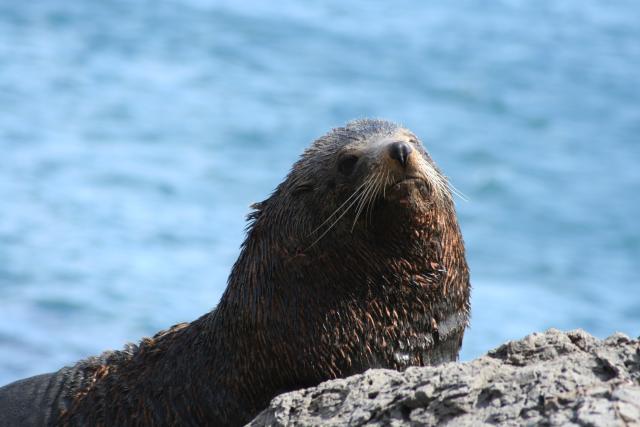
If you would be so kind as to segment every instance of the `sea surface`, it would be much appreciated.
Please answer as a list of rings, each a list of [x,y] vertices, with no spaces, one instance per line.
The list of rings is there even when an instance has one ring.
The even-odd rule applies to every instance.
[[[470,360],[505,341],[551,327],[563,329],[582,328],[601,338],[618,331],[640,336],[640,9],[637,0],[431,1],[368,2],[363,0],[247,2],[190,0],[142,1],[0,0],[0,384],[62,367],[82,358],[150,335],[177,322],[192,320],[216,306],[242,241],[249,205],[268,196],[306,146],[331,128],[360,117],[386,118],[404,124],[420,137],[436,161],[469,201],[456,200],[472,273],[473,313],[460,358]]]

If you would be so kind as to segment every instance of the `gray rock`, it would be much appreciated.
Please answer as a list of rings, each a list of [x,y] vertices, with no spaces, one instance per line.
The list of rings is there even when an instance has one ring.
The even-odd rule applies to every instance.
[[[352,377],[324,382],[316,387],[283,394],[274,398],[269,406],[251,422],[249,426],[334,426],[357,425],[379,426],[424,425],[480,426],[487,425],[518,426],[640,426],[640,342],[618,333],[604,340],[599,340],[581,330],[566,332],[551,329],[543,333],[534,333],[521,340],[508,342],[478,359],[467,363],[450,363],[434,367],[410,368],[403,372],[375,369]]]

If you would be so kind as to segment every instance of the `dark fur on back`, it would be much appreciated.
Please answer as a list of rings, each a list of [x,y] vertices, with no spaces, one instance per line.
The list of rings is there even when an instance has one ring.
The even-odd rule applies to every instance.
[[[335,170],[345,152],[369,153],[368,141],[405,133],[425,163],[442,176],[415,136],[389,122],[365,119],[331,131],[306,150],[287,177],[267,200],[255,205],[245,242],[229,277],[227,287],[216,309],[191,323],[178,325],[123,351],[108,353],[83,361],[61,373],[54,388],[61,390],[54,405],[61,410],[49,422],[66,425],[238,425],[250,421],[276,394],[379,367],[398,369],[456,360],[469,314],[469,279],[463,244],[450,195],[437,196],[434,182],[400,185],[372,202],[370,213],[354,222],[354,212],[349,212],[320,240],[318,228],[376,168],[376,159],[363,155],[351,175],[343,176]]]

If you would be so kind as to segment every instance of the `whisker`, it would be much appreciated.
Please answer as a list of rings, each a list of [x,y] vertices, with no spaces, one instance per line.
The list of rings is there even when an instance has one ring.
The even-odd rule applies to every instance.
[[[352,195],[347,198],[339,207],[335,209],[333,213],[327,217],[323,223],[322,223],[312,231],[309,235],[311,235],[317,232],[323,226],[328,222],[330,221],[332,217],[338,213],[342,207],[348,203],[352,198],[358,194],[358,191],[368,183],[368,181],[366,181],[358,187],[352,194]]]
[[[379,189],[379,185],[382,179],[382,171],[375,176],[375,180],[371,190],[367,196],[367,200],[365,202],[365,218],[368,214],[369,206],[372,200],[374,200],[377,196]]]
[[[362,192],[361,192],[358,197],[357,197],[349,204],[335,221],[329,225],[325,231],[306,249],[308,249],[312,247],[326,235],[337,223],[349,210],[354,204],[360,200],[362,196]]]
[[[364,206],[369,193],[372,189],[375,183],[376,178],[377,180],[377,175],[376,175],[372,177],[371,177],[368,182],[369,184],[365,190],[363,192],[363,196],[360,200],[360,202],[356,210],[356,214],[354,220],[351,230],[352,232],[355,227],[355,226]]]
[[[368,198],[366,201],[365,213],[365,217],[369,217],[366,221],[370,221],[370,217],[369,212],[370,212],[370,208],[372,201],[376,199],[378,194],[379,194],[380,184],[382,181],[382,173],[379,173],[375,178],[375,182],[371,192],[369,193]]]
[[[369,201],[368,202],[367,211],[368,221],[372,222],[373,208],[374,204],[378,197],[380,191],[383,186],[382,174],[380,174],[378,179],[376,183],[376,186],[373,193],[372,193]]]
[[[383,190],[383,198],[386,198],[386,190],[389,184],[390,176],[391,175],[389,170],[388,170],[385,178],[385,182]]]
[[[451,182],[447,181],[448,186],[451,192],[458,196],[461,199],[466,202],[470,201],[469,200],[469,198],[461,191],[454,186]]]
[[[446,180],[441,174],[431,167],[427,167],[425,170],[425,174],[432,185],[435,193],[437,202],[440,203],[444,202],[444,200],[451,198],[451,194],[450,189]]]

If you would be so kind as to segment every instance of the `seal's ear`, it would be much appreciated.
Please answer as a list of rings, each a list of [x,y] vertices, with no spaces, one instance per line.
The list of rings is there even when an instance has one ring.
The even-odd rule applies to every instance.
[[[257,220],[260,216],[261,215],[263,210],[266,205],[267,201],[265,200],[266,201],[258,202],[254,203],[249,206],[252,211],[247,214],[246,220],[251,224]]]

